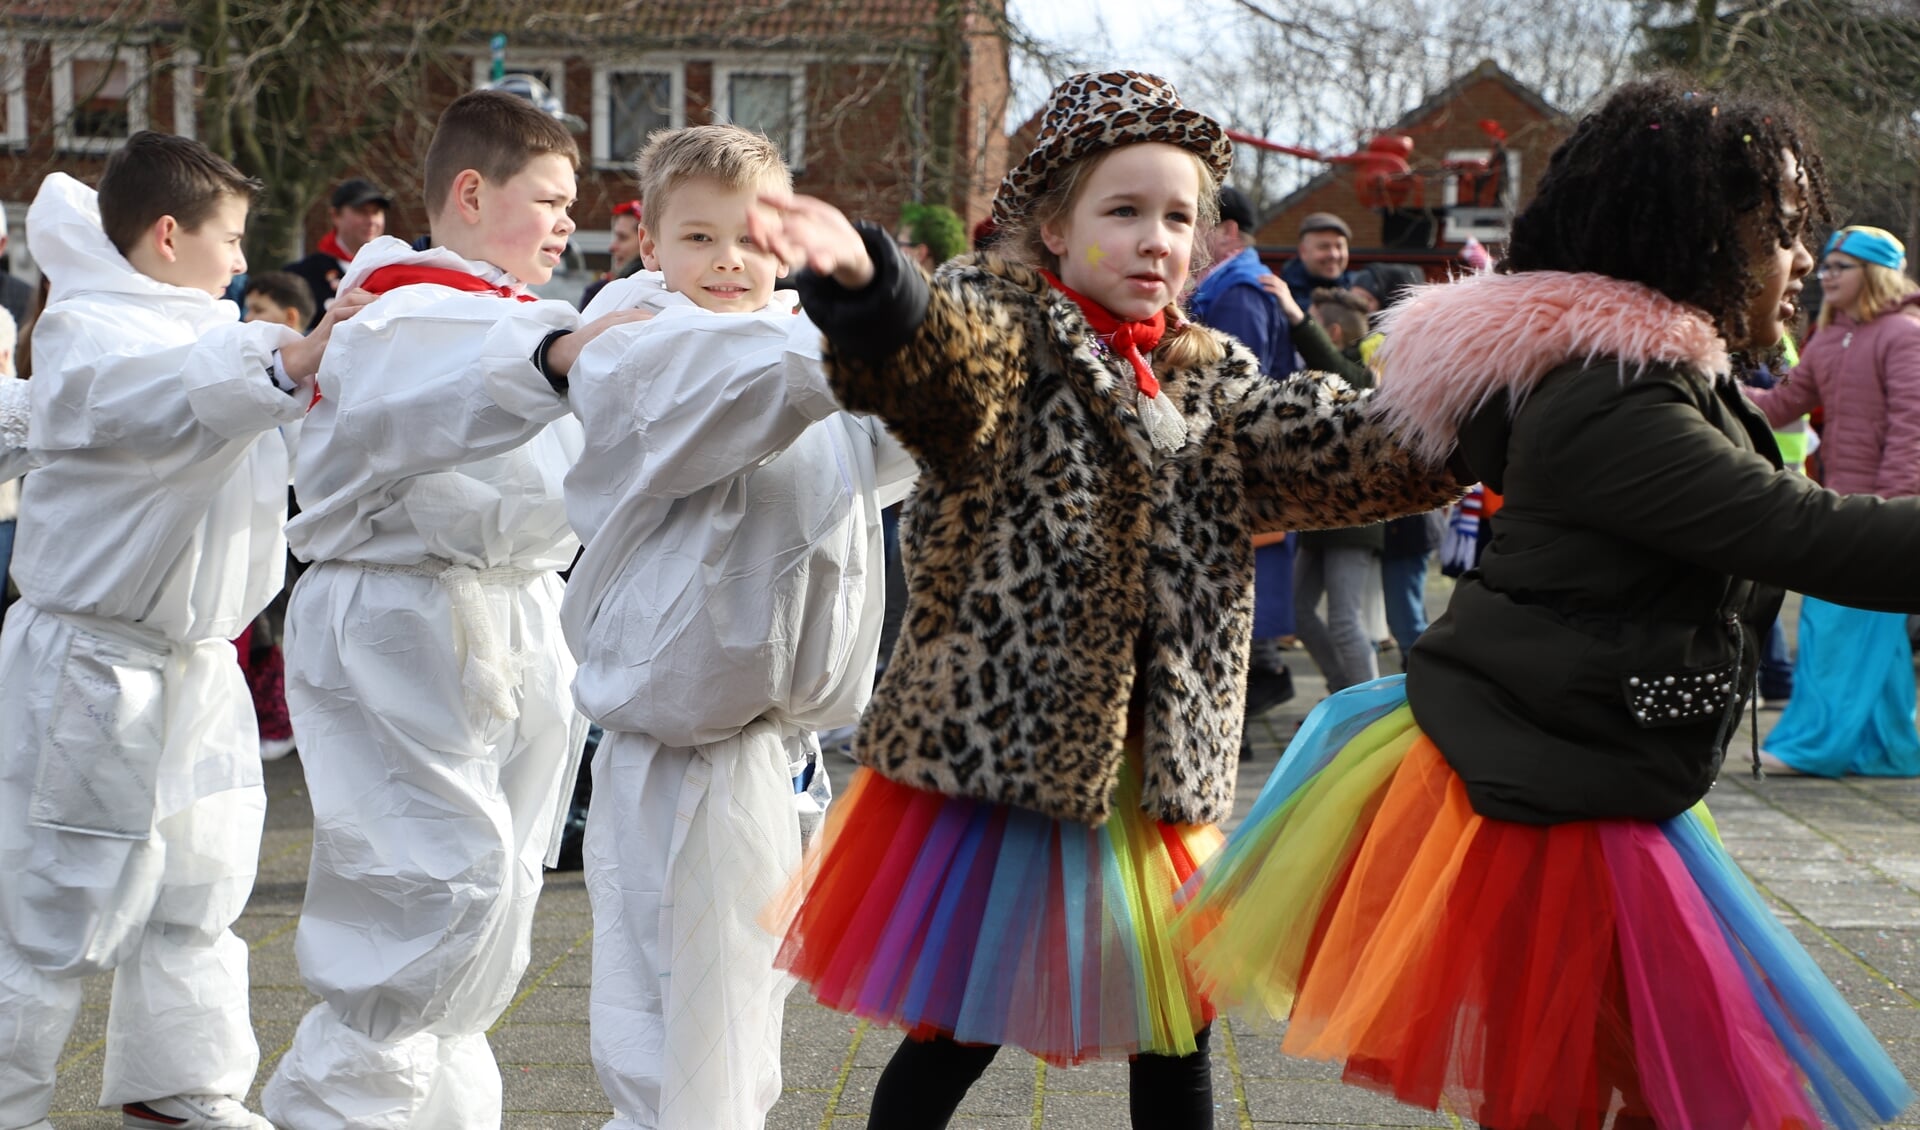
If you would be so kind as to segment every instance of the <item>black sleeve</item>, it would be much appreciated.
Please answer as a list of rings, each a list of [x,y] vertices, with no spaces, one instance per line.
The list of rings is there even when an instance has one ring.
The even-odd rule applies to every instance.
[[[1739,447],[1709,421],[1676,382],[1645,375],[1623,384],[1610,363],[1602,371],[1584,370],[1557,389],[1548,427],[1529,430],[1522,452],[1544,475],[1562,506],[1580,522],[1702,567],[1851,606],[1891,612],[1920,612],[1914,562],[1920,559],[1920,497],[1885,499],[1870,495],[1839,495],[1798,474],[1777,469],[1762,455]]]
[[[879,226],[863,221],[856,226],[876,271],[868,285],[856,291],[842,286],[831,278],[803,269],[793,282],[806,313],[839,353],[866,360],[878,360],[892,355],[910,342],[928,314],[929,290],[926,274],[905,259],[891,236]]]

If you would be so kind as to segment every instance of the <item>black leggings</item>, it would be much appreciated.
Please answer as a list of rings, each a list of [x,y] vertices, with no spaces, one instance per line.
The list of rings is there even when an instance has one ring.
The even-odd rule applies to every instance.
[[[1000,1049],[994,1045],[963,1045],[943,1035],[924,1041],[909,1039],[901,1044],[880,1077],[867,1124],[868,1130],[943,1130],[972,1085],[979,1079]],[[1209,1130],[1214,1117],[1209,1055],[1210,1025],[1196,1033],[1197,1052],[1180,1056],[1141,1054],[1129,1059],[1129,1104],[1133,1130]]]

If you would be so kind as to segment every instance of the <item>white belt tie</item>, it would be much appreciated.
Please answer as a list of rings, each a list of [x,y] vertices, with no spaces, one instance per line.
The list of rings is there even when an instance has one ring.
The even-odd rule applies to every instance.
[[[462,672],[462,688],[477,719],[490,715],[506,722],[517,718],[520,711],[512,693],[514,683],[505,646],[485,608],[483,585],[520,587],[544,572],[503,566],[481,569],[431,557],[419,565],[352,563],[370,573],[417,576],[433,580],[446,594],[465,640],[466,654]]]

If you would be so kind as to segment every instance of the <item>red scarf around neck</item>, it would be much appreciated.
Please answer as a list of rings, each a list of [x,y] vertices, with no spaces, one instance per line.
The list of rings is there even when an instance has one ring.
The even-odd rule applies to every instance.
[[[340,242],[336,231],[330,230],[319,239],[316,249],[332,256],[344,264],[352,260],[353,254],[347,251]]]
[[[378,296],[403,286],[421,283],[440,285],[467,292],[489,294],[529,302],[537,301],[537,297],[528,293],[518,293],[508,287],[491,284],[469,273],[449,268],[411,264],[394,264],[371,271],[357,286]]]
[[[480,293],[513,298],[521,302],[537,302],[536,296],[514,292],[511,288],[490,284],[471,274],[449,268],[408,264],[394,264],[371,271],[357,286],[376,295],[381,295],[404,286],[420,283],[441,285],[465,292]],[[309,410],[323,399],[317,381],[309,405]]]
[[[1166,331],[1166,315],[1163,309],[1144,321],[1122,321],[1100,304],[1068,287],[1054,273],[1042,270],[1042,274],[1053,288],[1073,300],[1079,307],[1094,333],[1111,344],[1133,367],[1139,392],[1150,398],[1159,396],[1160,386],[1145,358],[1161,341]]]

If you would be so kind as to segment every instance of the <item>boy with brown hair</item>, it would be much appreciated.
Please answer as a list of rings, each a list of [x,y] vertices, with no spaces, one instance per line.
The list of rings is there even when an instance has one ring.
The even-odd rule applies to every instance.
[[[242,290],[243,321],[262,321],[283,324],[297,330],[313,322],[316,313],[313,293],[304,279],[287,271],[268,271],[248,276]]]
[[[576,144],[558,122],[508,93],[472,91],[443,112],[427,155],[425,177],[433,247],[419,251],[386,237],[361,248],[343,282],[379,296],[328,348],[295,464],[301,514],[288,528],[295,554],[313,563],[295,586],[289,610],[286,691],[314,811],[314,852],[296,947],[304,983],[323,1000],[305,1016],[262,1101],[281,1128],[499,1126],[502,1082],[484,1033],[505,1008],[529,959],[532,912],[586,731],[566,696],[573,668],[558,631],[559,577],[578,546],[567,525],[559,484],[581,448],[579,426],[566,415],[565,374],[575,351],[610,321],[573,334],[578,317],[568,303],[536,300],[526,286],[547,282],[574,227]]]
[[[579,664],[574,700],[607,731],[597,753],[584,856],[595,921],[591,1025],[593,1062],[616,1113],[609,1130],[758,1130],[781,1091],[780,1038],[787,979],[774,968],[776,940],[756,919],[800,864],[803,830],[818,823],[827,788],[816,733],[854,722],[871,693],[884,602],[880,510],[905,495],[915,474],[911,459],[875,422],[843,413],[824,381],[820,332],[775,285],[785,268],[746,232],[760,193],[790,190],[790,175],[771,141],[735,125],[711,125],[656,133],[640,156],[645,272],[609,283],[591,308],[653,311],[652,320],[607,333],[582,352],[572,374],[571,401],[586,430],[585,452],[565,481],[569,517],[587,545],[562,604],[562,623]]]
[[[35,470],[26,483],[13,575],[23,595],[0,631],[0,1127],[47,1130],[58,1056],[80,1010],[82,977],[114,969],[101,1104],[121,1106],[124,1126],[256,1130],[269,1124],[241,1107],[259,1061],[248,1009],[247,946],[230,931],[252,889],[265,804],[253,710],[230,643],[281,586],[288,454],[277,427],[301,418],[328,332],[365,298],[348,295],[307,339],[281,326],[236,324],[235,306],[218,298],[246,264],[239,247],[255,183],[193,140],[141,131],[111,156],[97,192],[60,173],[45,179],[30,212],[35,252],[51,281],[50,299],[36,326],[28,444]]]

